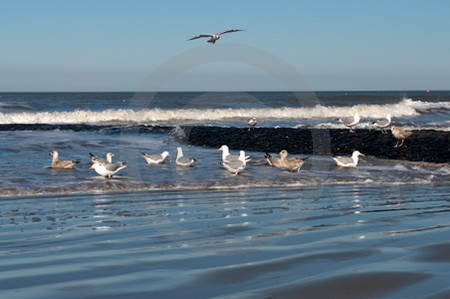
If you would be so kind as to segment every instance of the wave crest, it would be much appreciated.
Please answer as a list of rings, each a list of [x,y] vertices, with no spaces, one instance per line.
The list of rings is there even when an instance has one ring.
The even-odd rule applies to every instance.
[[[170,123],[197,123],[213,121],[245,120],[252,117],[263,120],[276,120],[329,119],[358,113],[366,118],[381,118],[390,113],[398,117],[412,117],[438,109],[450,109],[450,102],[430,102],[414,101],[410,99],[405,99],[397,103],[381,105],[357,105],[346,107],[317,105],[313,107],[292,108],[288,107],[278,108],[226,109],[167,109],[142,109],[137,111],[130,109],[109,109],[101,111],[81,110],[57,112],[44,112],[0,113],[0,124],[144,124],[153,123],[157,124]]]

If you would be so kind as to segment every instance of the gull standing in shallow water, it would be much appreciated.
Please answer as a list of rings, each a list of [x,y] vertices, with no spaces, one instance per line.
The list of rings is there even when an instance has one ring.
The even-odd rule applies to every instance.
[[[340,122],[346,126],[349,127],[351,133],[354,133],[353,127],[357,125],[360,121],[361,116],[357,113],[350,117],[343,117],[336,119]]]
[[[403,144],[405,139],[411,136],[413,132],[409,132],[399,128],[392,126],[391,129],[391,131],[393,135],[397,140],[397,142],[394,148],[401,147]],[[400,140],[401,140],[401,144],[399,145]]]
[[[246,165],[246,160],[245,153],[242,149],[240,152],[239,158],[236,160],[227,160],[223,161],[222,166],[228,170],[236,175],[240,172],[245,169]]]
[[[127,167],[128,166],[124,164],[127,162],[108,163],[107,161],[106,163],[94,162],[94,164],[88,169],[94,169],[100,176],[111,178],[114,174],[123,169]]]
[[[351,157],[333,156],[332,157],[332,158],[336,163],[338,166],[345,167],[356,167],[358,163],[358,160],[359,156],[364,156],[364,154],[363,154],[358,151],[354,151]]]
[[[192,40],[205,37],[209,37],[210,38],[207,42],[214,44],[220,37],[220,35],[227,33],[234,32],[242,31],[244,30],[234,29],[228,29],[230,30],[226,30],[219,33],[213,34],[201,34],[190,39],[189,40],[189,41]]]
[[[282,159],[280,159],[282,167],[291,171],[297,170],[297,172],[300,172],[300,169],[304,163],[308,158],[288,158],[289,155],[287,151],[285,150],[283,150],[279,153]]]
[[[197,159],[184,157],[181,147],[178,147],[177,149],[177,153],[176,164],[180,166],[188,167],[190,166],[198,160],[195,160]]]
[[[273,167],[279,168],[283,168],[283,166],[281,162],[281,159],[277,157],[272,156],[268,153],[266,151],[266,155],[264,156],[269,165]]]
[[[103,159],[91,153],[89,153],[91,157],[90,160],[94,163],[112,163],[112,157],[116,156],[115,155],[115,154],[108,152],[106,155],[106,159]]]
[[[152,154],[142,153],[141,156],[146,160],[147,164],[162,164],[168,155],[171,159],[172,158],[168,151],[164,151],[163,153],[159,154]]]
[[[57,151],[53,151],[48,154],[53,156],[52,163],[52,168],[57,169],[70,169],[72,168],[77,164],[81,162],[78,160],[59,160],[59,155]]]
[[[231,155],[229,152],[229,148],[227,145],[223,145],[216,151],[222,151],[222,162],[238,160],[240,156],[236,155]],[[248,162],[252,159],[252,156],[246,156],[245,159],[246,164]]]
[[[372,123],[375,126],[381,129],[381,131],[383,134],[387,134],[386,130],[384,129],[387,127],[391,124],[391,118],[395,118],[395,116],[391,116],[391,114],[387,114],[386,118],[377,120]]]

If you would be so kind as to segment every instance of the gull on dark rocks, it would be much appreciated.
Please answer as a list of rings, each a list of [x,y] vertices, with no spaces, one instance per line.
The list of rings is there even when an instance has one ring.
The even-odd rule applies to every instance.
[[[152,154],[142,153],[141,156],[146,160],[147,164],[162,164],[168,155],[170,158],[171,156],[168,151],[164,151],[163,153],[159,154]]]
[[[227,33],[242,31],[244,30],[234,29],[228,29],[230,30],[226,30],[219,33],[213,34],[201,34],[190,39],[189,40],[189,41],[192,40],[205,37],[208,38],[208,37],[210,38],[207,42],[214,44],[220,37],[220,35]]]
[[[257,123],[257,121],[255,117],[252,118],[248,120],[248,125],[251,126],[255,126]]]
[[[283,168],[283,166],[279,157],[275,157],[266,152],[266,155],[264,156],[269,165],[273,167],[279,168]]]
[[[357,113],[356,112],[353,116],[349,117],[343,117],[336,119],[340,122],[346,126],[349,127],[350,131],[350,132],[354,133],[353,127],[357,125],[360,121],[361,116]]]
[[[394,148],[401,147],[403,144],[405,139],[411,136],[412,134],[412,132],[406,131],[400,128],[398,128],[394,126],[392,126],[391,129],[391,131],[393,135],[397,140],[397,142]],[[399,145],[400,140],[401,140],[401,144]]]
[[[101,158],[91,153],[89,153],[91,157],[90,160],[94,163],[112,163],[112,157],[116,156],[115,155],[115,154],[108,152],[106,155],[106,159]]]
[[[236,160],[224,160],[222,164],[224,168],[225,168],[232,173],[233,173],[236,175],[240,172],[244,170],[246,166],[246,160],[245,151],[241,150],[240,153],[239,158]]]
[[[52,168],[57,169],[68,169],[72,168],[77,164],[81,162],[78,160],[59,160],[59,155],[57,151],[53,151],[48,154],[53,156],[52,163]]]
[[[177,153],[176,164],[180,166],[188,167],[190,166],[198,160],[195,160],[197,159],[184,157],[181,147],[178,147],[177,149]]]
[[[88,169],[94,169],[99,175],[110,178],[116,173],[121,170],[127,167],[128,166],[124,164],[127,162],[121,162],[111,163],[105,162],[107,163],[96,162]]]
[[[395,118],[395,116],[391,116],[391,114],[387,114],[386,118],[377,120],[372,123],[374,126],[380,128],[382,133],[384,134],[388,134],[387,133],[385,129],[386,128],[391,124],[391,119],[394,118]]]
[[[338,166],[345,167],[356,167],[358,163],[358,160],[359,156],[364,156],[364,154],[363,154],[358,151],[354,151],[351,157],[336,156],[332,156],[332,158],[336,163]]]
[[[304,163],[308,158],[288,158],[289,155],[287,151],[285,150],[283,150],[279,153],[281,157],[280,159],[282,167],[291,171],[297,170],[297,172],[300,172],[300,169]]]

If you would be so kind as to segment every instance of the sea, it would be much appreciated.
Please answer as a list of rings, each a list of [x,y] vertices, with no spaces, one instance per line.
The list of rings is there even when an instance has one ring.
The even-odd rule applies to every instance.
[[[298,173],[269,166],[264,159],[267,149],[233,144],[230,148],[231,155],[243,150],[253,158],[242,173],[232,174],[221,165],[220,141],[212,147],[189,142],[191,129],[221,128],[220,133],[237,128],[250,131],[258,127],[258,134],[275,129],[322,130],[348,129],[335,119],[359,113],[363,117],[355,130],[379,130],[371,123],[390,114],[394,116],[392,124],[403,129],[450,134],[450,91],[341,91],[337,92],[196,92],[0,93],[0,298],[450,298],[450,161],[428,163],[403,159],[385,159],[372,155],[361,156],[356,168],[337,167],[330,154],[320,150],[318,154],[296,153],[290,156],[309,157]],[[101,177],[91,168],[90,153],[103,157],[109,152],[116,154],[112,160],[125,162],[127,167],[110,178]],[[58,151],[60,159],[77,159],[81,162],[72,169],[51,169],[51,151]],[[141,153],[160,153],[167,151],[172,155],[161,165],[147,165]],[[182,147],[184,156],[197,159],[192,167],[180,167],[175,164],[177,147]],[[284,144],[275,139],[272,148],[284,149]],[[221,136],[204,135],[203,139],[220,140]],[[258,122],[249,126],[251,117]],[[393,138],[388,128],[386,138]]]

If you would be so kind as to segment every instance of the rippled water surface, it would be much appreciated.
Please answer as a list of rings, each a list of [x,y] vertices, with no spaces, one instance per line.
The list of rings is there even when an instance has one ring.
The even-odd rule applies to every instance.
[[[437,293],[448,294],[450,234],[448,185],[367,186],[362,184],[295,187],[254,188],[238,190],[154,191],[80,195],[31,196],[0,199],[1,214],[0,269],[1,296],[6,298],[91,297],[194,298],[229,297],[244,298],[296,298],[313,294],[319,298],[367,298],[420,298]]]

